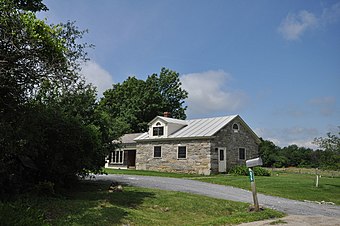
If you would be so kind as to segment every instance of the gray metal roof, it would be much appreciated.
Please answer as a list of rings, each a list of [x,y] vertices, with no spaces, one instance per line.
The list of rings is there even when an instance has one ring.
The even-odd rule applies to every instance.
[[[159,116],[155,117],[150,123],[147,124],[150,125],[155,121],[155,120],[160,119],[167,123],[178,124],[183,125],[187,125],[187,122],[184,120],[177,119],[166,117]]]
[[[210,118],[201,119],[185,120],[181,120],[175,119],[178,121],[182,121],[181,125],[187,125],[167,137],[168,139],[171,138],[190,138],[209,137],[213,136],[221,129],[239,115],[231,115],[233,116],[229,116]],[[146,132],[139,136],[140,137],[135,138],[135,142],[136,141],[150,140],[149,134]],[[157,138],[160,139],[167,139],[165,138]],[[163,118],[165,117],[160,117]]]
[[[112,142],[116,143],[131,144],[133,144],[137,142],[134,139],[142,135],[144,133],[132,133],[130,134],[126,134],[119,138],[119,140],[115,140]]]

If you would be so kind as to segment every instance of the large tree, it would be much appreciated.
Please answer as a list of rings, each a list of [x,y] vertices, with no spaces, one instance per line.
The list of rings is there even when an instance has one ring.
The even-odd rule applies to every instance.
[[[336,135],[330,132],[328,134],[327,132],[327,137],[321,137],[315,138],[313,143],[317,145],[321,148],[327,151],[331,151],[340,154],[340,133],[339,131]],[[338,127],[339,128],[340,130],[340,127]]]
[[[44,21],[36,18],[35,11],[48,9],[40,0],[0,0],[0,135],[0,192],[6,190],[17,189],[29,182],[36,183],[42,180],[49,180],[56,184],[63,184],[71,177],[88,172],[88,170],[99,170],[102,165],[104,158],[101,128],[96,116],[96,90],[91,86],[85,84],[79,73],[79,64],[86,59],[85,49],[88,45],[79,41],[84,33],[72,23],[49,25]]]
[[[170,112],[173,118],[184,119],[186,118],[184,101],[189,93],[181,88],[181,83],[177,72],[164,68],[162,68],[159,75],[155,74],[148,76],[146,80],[141,80],[134,77],[130,77],[122,83],[114,84],[112,88],[104,92],[104,96],[100,101],[100,109],[111,117],[115,125],[119,124],[121,129],[117,135],[120,135],[127,132],[141,132],[146,131],[148,122],[152,120],[155,116],[164,114],[162,112]]]
[[[340,133],[339,131],[336,135],[331,132],[327,133],[327,137],[319,137],[314,139],[314,144],[318,145],[322,150],[320,160],[321,158],[321,164],[326,166],[329,168],[339,170],[340,168]],[[340,129],[340,127],[337,128]]]

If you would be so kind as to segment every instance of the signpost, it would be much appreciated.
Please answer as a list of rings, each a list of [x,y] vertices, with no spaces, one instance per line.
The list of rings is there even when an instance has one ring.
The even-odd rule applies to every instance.
[[[253,198],[255,210],[255,212],[258,212],[259,210],[259,205],[257,195],[255,181],[254,177],[254,173],[252,169],[253,168],[248,168],[249,170],[249,177],[251,185],[251,187]]]
[[[251,159],[246,161],[246,166],[248,167],[249,173],[249,178],[251,185],[252,192],[254,204],[255,211],[258,212],[259,210],[259,206],[256,189],[255,181],[254,172],[252,168],[255,166],[261,166],[262,164],[262,159],[260,158],[254,158],[256,159]]]

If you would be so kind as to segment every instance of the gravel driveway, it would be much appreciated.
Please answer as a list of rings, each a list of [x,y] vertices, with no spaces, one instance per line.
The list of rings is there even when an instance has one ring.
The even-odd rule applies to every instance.
[[[252,195],[250,191],[233,187],[213,184],[193,180],[172,178],[147,176],[125,175],[96,175],[94,180],[100,180],[113,181],[139,187],[154,188],[165,190],[178,191],[192,193],[216,198],[243,202],[252,203]],[[258,197],[260,205],[269,208],[275,209],[291,215],[311,215],[313,216],[318,215],[330,217],[340,217],[340,206],[318,204],[292,200],[283,198],[260,194],[258,194]]]

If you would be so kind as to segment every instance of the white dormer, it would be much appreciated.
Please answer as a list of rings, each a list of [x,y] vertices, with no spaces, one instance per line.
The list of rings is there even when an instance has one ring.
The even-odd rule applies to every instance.
[[[168,137],[175,132],[184,127],[187,126],[187,122],[184,120],[182,120],[165,117],[158,116],[152,120],[148,125],[149,125],[149,137],[152,138],[166,138]]]

